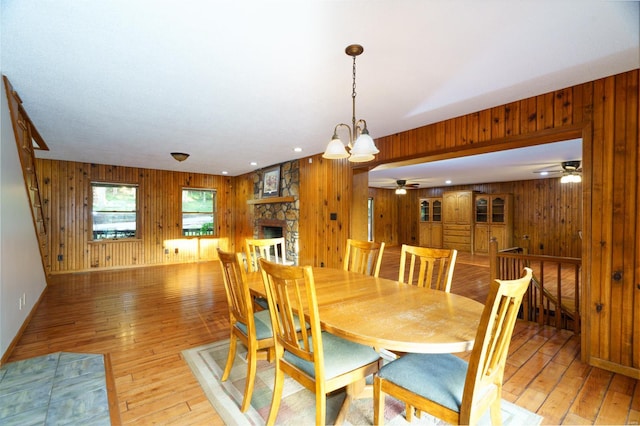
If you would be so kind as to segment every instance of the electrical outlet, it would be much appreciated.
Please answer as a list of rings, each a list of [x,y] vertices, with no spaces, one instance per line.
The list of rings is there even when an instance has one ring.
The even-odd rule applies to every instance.
[[[174,253],[177,254],[179,253],[179,249],[177,248],[175,248]]]
[[[164,252],[167,256],[169,253],[169,249],[167,248],[165,248]]]
[[[57,256],[57,260],[59,261],[63,261],[63,256],[64,255],[60,254]]]

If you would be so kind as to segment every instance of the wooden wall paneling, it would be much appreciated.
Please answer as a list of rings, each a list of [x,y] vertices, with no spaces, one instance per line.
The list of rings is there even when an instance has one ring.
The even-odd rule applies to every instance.
[[[491,109],[486,109],[488,110],[483,110],[478,113],[479,121],[479,129],[478,142],[486,142],[491,140]]]
[[[519,102],[520,108],[520,128],[521,134],[526,134],[530,133],[535,132],[537,128],[536,124],[537,120],[537,102],[536,98],[529,98]]]
[[[36,168],[40,180],[48,182],[45,189],[47,201],[45,207],[51,228],[50,237],[50,256],[53,260],[52,273],[80,271],[102,268],[114,268],[198,260],[198,238],[186,239],[181,236],[181,188],[187,186],[218,189],[218,209],[229,210],[229,197],[224,194],[225,179],[220,176],[175,172],[39,159]],[[139,225],[140,239],[134,241],[130,240],[99,242],[90,242],[90,185],[91,181],[137,184],[139,189]],[[169,245],[173,249],[179,241],[182,245],[177,255],[171,250],[168,254],[164,254],[164,246]],[[230,227],[224,224],[220,229],[220,233],[226,232]],[[62,255],[62,260],[58,261],[58,255]]]
[[[520,103],[518,102],[514,102],[505,106],[505,136],[510,136],[520,133],[520,113],[519,109]]]
[[[550,129],[554,127],[554,93],[548,93],[541,95],[537,96],[537,117],[536,130]]]
[[[572,108],[572,89],[564,89],[556,92],[554,98],[555,103],[554,108],[555,113],[554,116],[554,127],[560,127],[568,124],[572,124],[573,111]]]
[[[618,201],[614,203],[614,212],[620,211],[621,221],[614,220],[614,273],[620,272],[622,279],[618,282],[614,275],[613,290],[620,299],[620,323],[620,335],[619,339],[620,353],[619,363],[631,366],[639,364],[640,344],[632,346],[633,338],[633,331],[637,326],[629,312],[633,312],[635,288],[639,283],[634,276],[635,251],[640,247],[636,235],[638,224],[638,212],[636,208],[639,176],[635,160],[637,156],[638,144],[632,141],[638,141],[638,99],[633,97],[633,93],[638,93],[638,78],[628,73],[616,76],[616,98],[618,106],[624,98],[625,108],[616,108],[615,128],[614,163],[623,165],[623,169],[616,167],[616,179],[614,183],[614,191],[617,195]]]
[[[467,117],[466,140],[469,145],[476,143],[479,139],[478,135],[479,129],[479,113],[477,112],[468,115]]]
[[[353,169],[353,187],[351,199],[352,206],[350,216],[351,224],[350,228],[351,232],[350,238],[367,241],[368,237],[367,233],[368,227],[368,169]]]
[[[497,139],[504,138],[505,134],[505,124],[504,115],[505,111],[504,106],[499,106],[491,109],[491,139]]]
[[[636,226],[635,239],[635,263],[634,278],[631,282],[636,284],[636,290],[634,293],[632,309],[633,309],[633,316],[632,318],[633,324],[640,324],[640,242],[640,224],[636,219],[635,228]],[[632,342],[636,344],[633,348],[633,359],[632,364],[633,368],[640,370],[640,336],[640,327],[634,327],[633,330]],[[630,139],[640,140],[640,111],[640,97],[639,95],[636,104],[636,113],[635,118],[630,116],[631,123],[635,119],[636,127],[636,134],[634,138],[632,133]],[[636,143],[636,156],[635,167],[636,179],[640,180],[640,171],[638,169],[640,162],[640,148]],[[635,212],[640,212],[640,182],[636,181],[636,203]],[[637,89],[635,93],[640,93],[640,71],[635,74],[635,81]]]

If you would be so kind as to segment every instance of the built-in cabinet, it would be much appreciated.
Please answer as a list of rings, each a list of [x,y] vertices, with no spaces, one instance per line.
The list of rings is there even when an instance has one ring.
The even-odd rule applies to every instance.
[[[487,253],[489,249],[489,243],[490,239],[495,237],[498,242],[498,248],[499,250],[511,247],[513,238],[513,206],[511,194],[475,194],[474,199],[474,252],[481,253]]]
[[[425,247],[441,248],[443,243],[442,228],[442,198],[437,197],[435,198],[424,198],[419,200],[419,245]]]
[[[451,191],[443,193],[443,209],[442,213],[443,233],[443,247],[461,251],[472,252],[474,247],[473,242],[474,236],[472,230],[474,221],[473,212],[473,191]]]

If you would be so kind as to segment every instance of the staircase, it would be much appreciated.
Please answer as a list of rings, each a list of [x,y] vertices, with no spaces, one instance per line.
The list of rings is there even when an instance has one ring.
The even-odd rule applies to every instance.
[[[559,329],[568,329],[580,334],[580,281],[581,259],[577,258],[560,257],[537,255],[527,255],[522,248],[515,248],[497,251],[497,242],[493,241],[490,244],[490,263],[491,279],[514,279],[520,277],[524,266],[531,267],[534,273],[528,292],[523,299],[521,315],[523,319],[543,325],[552,325]]]
[[[46,276],[50,274],[51,265],[48,246],[47,225],[42,202],[48,202],[42,198],[39,184],[36,173],[34,149],[48,150],[46,144],[28,116],[22,105],[22,101],[17,93],[13,88],[7,77],[3,76],[15,138],[26,189],[30,202],[32,217],[37,238],[43,267]]]

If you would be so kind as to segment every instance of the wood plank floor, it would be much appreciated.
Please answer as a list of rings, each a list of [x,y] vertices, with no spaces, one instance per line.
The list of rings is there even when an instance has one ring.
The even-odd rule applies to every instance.
[[[8,361],[15,361],[60,351],[110,354],[121,418],[124,424],[143,424],[214,425],[223,423],[208,401],[181,355],[181,350],[228,338],[227,307],[219,267],[215,262],[54,276],[34,315]],[[585,365],[580,360],[580,338],[572,333],[520,322],[513,335],[505,376],[503,397],[543,416],[545,424],[638,424],[640,420],[640,387],[637,380]],[[460,253],[451,291],[484,302],[488,275],[487,257]],[[381,276],[397,279],[399,249],[387,247]]]

